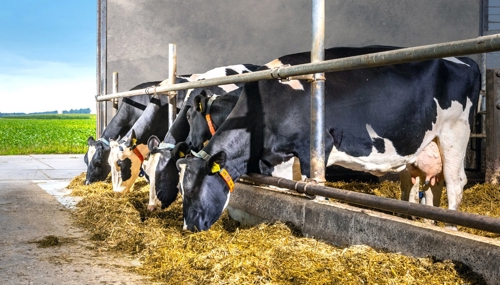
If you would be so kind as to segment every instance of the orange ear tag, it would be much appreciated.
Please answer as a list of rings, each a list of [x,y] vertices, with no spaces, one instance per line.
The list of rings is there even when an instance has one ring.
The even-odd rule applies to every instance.
[[[206,119],[210,132],[212,136],[214,135],[216,131],[210,114],[206,114]]]

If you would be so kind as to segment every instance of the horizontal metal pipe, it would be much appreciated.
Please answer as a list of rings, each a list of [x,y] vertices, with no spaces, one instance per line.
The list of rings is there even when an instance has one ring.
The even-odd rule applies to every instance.
[[[319,185],[307,182],[298,182],[282,178],[267,176],[259,174],[250,173],[241,177],[244,179],[253,181],[257,183],[271,185],[292,190],[310,195],[316,195],[336,199],[344,202],[351,203],[361,206],[413,216],[440,221],[447,223],[500,234],[500,219],[457,211],[450,210],[438,207],[434,207],[398,200],[334,188]]]
[[[138,95],[144,95],[156,93],[160,94],[172,91],[213,86],[218,85],[248,82],[261,80],[278,79],[285,79],[293,76],[326,72],[331,72],[371,67],[432,59],[455,56],[459,56],[496,51],[500,51],[500,34],[495,34],[471,39],[407,48],[384,52],[363,55],[337,59],[327,60],[316,63],[310,63],[292,66],[287,66],[238,75],[214,78],[165,86],[159,86],[155,88],[149,88],[106,95],[96,96],[96,101],[102,101],[109,100],[113,98],[128,97]]]

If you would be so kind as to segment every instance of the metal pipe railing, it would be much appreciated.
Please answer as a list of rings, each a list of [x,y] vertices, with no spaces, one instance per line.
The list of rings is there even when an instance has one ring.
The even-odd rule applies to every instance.
[[[115,94],[119,92],[118,85],[119,85],[118,76],[118,72],[113,72],[112,77],[112,93]],[[118,98],[114,98],[113,100],[112,98],[112,114],[113,118],[116,114],[118,109]]]
[[[107,0],[100,0],[98,3],[98,17],[99,17],[97,25],[98,44],[97,75],[97,91],[98,97],[107,95],[107,48],[106,50],[107,42]],[[99,138],[107,125],[107,102],[103,102],[102,100],[95,100],[99,103],[96,104],[96,137]]]
[[[324,186],[308,182],[299,182],[281,178],[252,173],[240,177],[261,184],[266,184],[288,189],[303,193],[310,195],[316,195],[330,198],[370,208],[375,209],[440,221],[447,223],[476,229],[500,234],[500,219],[474,214],[435,207],[382,197]]]
[[[326,182],[325,173],[325,145],[324,141],[325,101],[325,80],[324,73],[315,73],[311,82],[311,106],[310,118],[311,124],[310,135],[311,139],[310,146],[311,161],[310,168],[311,178],[320,183]],[[316,63],[324,61],[325,51],[324,47],[325,27],[325,0],[312,0],[312,36],[311,59],[311,63]]]
[[[168,71],[168,85],[172,85],[175,84],[175,80],[177,75],[177,52],[175,44],[169,44],[169,51],[168,58],[169,56],[168,66],[169,64]],[[175,91],[170,91],[173,93],[169,94],[168,119],[168,127],[170,128],[173,124],[175,120],[177,112],[177,106],[176,102],[177,100]]]
[[[396,50],[350,57],[337,59],[327,60],[316,63],[310,63],[292,66],[285,66],[268,70],[264,70],[240,75],[234,75],[164,86],[153,87],[107,95],[96,96],[96,101],[102,101],[109,100],[113,98],[128,97],[136,95],[146,95],[155,93],[159,94],[174,91],[195,88],[199,88],[226,84],[241,83],[253,81],[275,79],[285,79],[293,76],[326,72],[330,72],[371,67],[409,62],[419,61],[454,56],[460,56],[479,53],[491,52],[500,50],[500,34],[484,36],[471,39],[407,48]]]

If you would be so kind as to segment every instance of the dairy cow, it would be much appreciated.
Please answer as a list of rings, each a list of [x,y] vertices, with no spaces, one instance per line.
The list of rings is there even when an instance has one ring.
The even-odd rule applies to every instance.
[[[153,99],[153,95],[136,95],[138,96],[127,97],[123,98],[119,108],[116,114],[107,126],[98,140],[95,140],[92,136],[88,138],[88,148],[87,152],[84,156],[84,160],[87,165],[87,170],[85,184],[87,185],[97,181],[101,181],[105,180],[111,170],[111,166],[108,161],[111,150],[111,140],[115,140],[127,134],[135,123],[143,113],[150,102],[159,103],[158,99]],[[129,90],[143,89],[163,84],[164,81],[154,81],[140,84]],[[192,77],[197,75],[181,75],[176,78],[176,83],[187,82]],[[179,92],[179,98],[184,98],[186,91]],[[180,108],[182,101],[178,105]]]
[[[414,163],[419,153],[433,141],[437,141],[443,159],[443,173],[447,186],[449,209],[458,209],[466,179],[464,168],[464,158],[467,146],[473,107],[477,100],[480,86],[480,74],[477,64],[469,58],[446,58],[419,62],[326,73],[325,90],[325,121],[324,128],[326,165],[338,165],[354,170],[380,175],[389,172],[400,172],[409,164]],[[269,81],[247,82],[234,109],[209,142],[196,156],[188,156],[176,162],[183,175],[181,183],[183,190],[183,212],[185,227],[190,230],[206,230],[218,219],[228,203],[236,179],[246,173],[253,172],[269,174],[274,166],[294,156],[300,159],[302,173],[309,177],[310,167],[310,84],[304,81]],[[325,50],[325,59],[332,59],[391,50],[396,49],[391,47],[365,47],[361,48],[333,48]],[[310,52],[284,56],[269,63],[263,69],[273,68],[287,64],[294,65],[310,62]]]
[[[104,181],[110,172],[110,166],[108,162],[108,159],[110,151],[110,140],[115,139],[126,134],[141,115],[153,96],[150,95],[140,95],[123,98],[119,108],[116,114],[104,130],[100,138],[96,140],[91,136],[87,139],[88,149],[84,156],[84,160],[87,165],[87,168],[85,184],[87,185],[99,181]],[[130,90],[143,89],[149,87],[158,85],[160,81],[141,83]]]
[[[155,174],[156,164],[159,160],[157,157],[159,152],[149,155],[150,150],[147,146],[147,141],[153,134],[157,137],[165,137],[166,141],[175,140],[174,134],[178,139],[183,140],[185,139],[189,130],[188,125],[183,123],[187,109],[191,104],[189,98],[193,98],[205,89],[198,88],[189,91],[184,101],[177,117],[172,126],[170,134],[165,133],[153,133],[149,131],[153,126],[162,125],[167,125],[160,120],[144,120],[144,124],[133,126],[134,132],[130,131],[121,141],[110,157],[110,164],[113,165],[113,190],[120,191],[128,191],[139,175],[144,158],[149,156],[146,172],[150,180],[151,194],[150,200],[156,201],[155,197],[156,192],[155,187],[157,174]],[[218,77],[240,74],[255,70],[258,66],[247,64],[241,64],[215,68],[203,74],[197,74],[190,77],[189,81],[201,80]],[[208,88],[209,92],[220,94],[235,93],[239,93],[238,88],[243,84],[226,84],[228,85],[215,86]],[[169,199],[162,199],[165,205],[170,204]],[[174,194],[169,192],[169,197],[176,196],[177,188]],[[150,202],[150,209],[154,209],[153,202]],[[160,196],[162,198],[165,196],[163,191]],[[172,168],[175,170],[175,161]]]

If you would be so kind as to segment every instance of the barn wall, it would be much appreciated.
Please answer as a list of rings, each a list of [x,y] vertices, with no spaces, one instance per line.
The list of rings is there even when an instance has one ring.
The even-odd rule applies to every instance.
[[[199,73],[218,66],[240,63],[263,64],[281,55],[309,50],[311,43],[311,1],[267,0],[223,0],[213,1],[192,0],[188,1],[172,0],[107,0],[107,91],[111,92],[112,72],[119,71],[120,91],[127,90],[141,82],[166,79],[167,71],[168,43],[176,43],[178,55],[178,74]],[[326,4],[326,33],[325,46],[358,46],[378,44],[385,45],[410,46],[442,42],[477,37],[481,32],[481,1],[459,0],[396,0],[379,0],[375,3],[364,0],[328,0]]]

